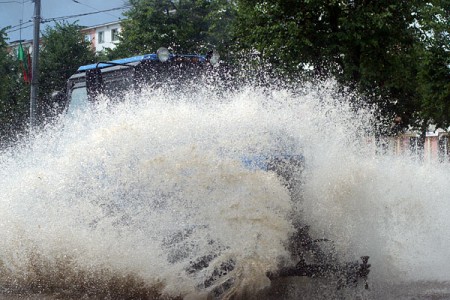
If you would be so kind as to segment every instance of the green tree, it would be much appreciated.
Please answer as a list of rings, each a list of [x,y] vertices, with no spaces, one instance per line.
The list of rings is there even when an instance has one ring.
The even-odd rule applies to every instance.
[[[236,45],[240,50],[257,51],[266,59],[278,66],[291,70],[301,69],[306,65],[311,65],[317,71],[323,68],[323,61],[326,56],[323,50],[332,45],[331,32],[331,26],[326,26],[327,18],[331,19],[332,7],[325,1],[276,0],[272,1],[259,0],[255,1],[247,0],[238,0],[238,10],[236,23],[234,27],[234,35],[236,39]]]
[[[382,108],[383,114],[392,115],[399,114],[409,120],[417,103],[415,79],[416,70],[415,30],[411,25],[414,21],[413,13],[418,1],[404,1],[384,0],[380,1],[360,0],[343,1],[337,0],[276,0],[272,1],[258,0],[238,0],[239,7],[237,20],[235,28],[236,44],[251,51],[257,50],[274,65],[291,72],[300,72],[311,71],[316,76],[334,76],[338,81],[363,93],[367,102],[371,104],[375,103]]]
[[[419,11],[417,26],[420,34],[422,43],[421,54],[419,62],[418,85],[418,91],[421,97],[420,116],[424,127],[431,123],[444,128],[450,126],[450,8],[450,1],[446,0],[429,1]]]
[[[167,47],[178,53],[204,53],[212,48],[225,49],[230,39],[229,29],[227,30],[228,22],[234,15],[234,6],[228,1],[222,0],[130,0],[131,9],[124,14],[128,17],[122,22],[123,28],[120,39],[120,43],[110,54],[112,58],[123,57],[145,53],[154,53],[161,46]]]
[[[42,39],[43,43],[40,55],[40,82],[39,93],[40,97],[39,102],[40,110],[40,115],[44,116],[48,114],[52,108],[50,95],[55,91],[65,91],[67,79],[74,74],[80,65],[91,63],[95,62],[95,54],[91,48],[90,43],[86,41],[80,31],[82,27],[74,23],[57,23],[52,27],[47,27],[44,32]]]
[[[211,0],[211,8],[209,13],[206,17],[206,20],[209,24],[206,42],[208,50],[213,49],[218,50],[221,56],[227,60],[231,59],[230,55],[233,50],[234,41],[235,39],[233,35],[233,28],[237,13],[237,6],[235,1],[225,0]]]
[[[15,139],[17,135],[25,129],[28,120],[29,112],[29,86],[23,80],[21,72],[19,68],[19,64],[15,55],[10,55],[7,50],[7,36],[5,32],[8,28],[0,29],[0,142],[1,140],[0,147],[5,146],[10,139]]]
[[[5,32],[7,28],[5,28],[0,30],[0,84],[0,100],[1,98],[4,102],[6,97],[8,88],[8,84],[9,64],[9,59],[7,51],[7,44],[6,40],[7,40],[6,32]]]
[[[339,41],[340,45],[337,49],[340,55],[337,61],[342,73],[335,73],[341,82],[356,86],[358,90],[364,94],[368,103],[376,103],[379,107],[384,120],[390,123],[393,117],[397,115],[402,117],[404,126],[410,123],[414,123],[414,115],[419,104],[419,100],[416,90],[417,84],[416,80],[417,68],[417,43],[416,32],[412,25],[415,21],[414,13],[417,9],[418,1],[399,1],[386,0],[382,1],[354,1],[340,23]]]

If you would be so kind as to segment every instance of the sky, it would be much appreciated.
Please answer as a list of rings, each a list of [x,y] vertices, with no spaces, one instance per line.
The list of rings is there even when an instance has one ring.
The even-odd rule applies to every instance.
[[[16,26],[7,31],[8,37],[8,42],[12,42],[21,39],[28,40],[33,38],[33,30],[34,0],[0,0],[0,29],[9,26]],[[41,18],[46,19],[90,13],[122,7],[126,5],[127,0],[41,0]],[[78,21],[77,25],[92,26],[115,21],[123,18],[122,12],[126,9],[122,9],[71,18],[65,20],[71,23]],[[47,26],[51,26],[55,23],[53,21],[40,24],[41,33]],[[18,30],[19,28],[20,20],[23,20],[22,31]]]

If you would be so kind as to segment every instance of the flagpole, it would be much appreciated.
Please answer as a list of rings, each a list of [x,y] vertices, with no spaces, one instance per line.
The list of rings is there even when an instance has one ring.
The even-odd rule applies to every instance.
[[[35,5],[34,12],[34,30],[33,41],[32,64],[31,92],[30,97],[30,126],[32,131],[36,125],[37,105],[37,100],[39,81],[39,41],[40,29],[41,15],[40,17],[41,9],[41,0],[34,0]]]

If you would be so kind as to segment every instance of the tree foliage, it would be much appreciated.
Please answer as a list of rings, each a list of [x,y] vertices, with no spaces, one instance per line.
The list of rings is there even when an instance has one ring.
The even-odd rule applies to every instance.
[[[204,53],[214,47],[223,49],[229,41],[231,30],[227,29],[234,12],[233,6],[229,1],[221,0],[130,0],[131,9],[125,13],[127,19],[122,22],[123,29],[120,40],[120,44],[111,52],[112,57],[125,57],[131,54],[154,53],[160,47],[165,46],[178,53]]]
[[[385,0],[379,1],[357,0],[348,1],[330,0],[325,1],[311,0],[286,0],[264,1],[238,0],[239,10],[236,32],[239,45],[251,50],[257,50],[274,64],[289,70],[299,72],[312,68],[315,76],[334,76],[340,82],[365,94],[368,103],[377,103],[388,114],[399,114],[410,118],[416,104],[415,79],[416,69],[415,32],[411,25],[414,21],[412,13],[416,8],[417,1],[403,1]]]
[[[19,64],[15,56],[11,56],[7,50],[7,37],[5,32],[6,28],[0,30],[0,138],[1,144],[5,144],[5,141],[15,138],[16,133],[17,133],[24,129],[28,121],[29,99],[29,86],[25,84],[21,75],[19,68]]]
[[[425,123],[432,123],[438,126],[446,127],[450,126],[450,1],[446,0],[428,2],[418,12],[418,26],[420,30],[421,38],[421,50],[420,60],[418,60],[419,69],[418,76],[418,89],[422,104],[418,107],[419,115]]]
[[[210,0],[210,11],[206,17],[208,23],[207,44],[208,50],[217,49],[225,59],[230,60],[231,58],[229,54],[232,52],[235,39],[233,32],[233,27],[237,12],[237,7],[235,1],[225,0]]]

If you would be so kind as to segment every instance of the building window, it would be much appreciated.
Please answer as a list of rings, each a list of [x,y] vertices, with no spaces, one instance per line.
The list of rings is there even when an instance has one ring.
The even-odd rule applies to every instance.
[[[102,31],[98,32],[98,43],[100,44],[105,42],[104,39],[104,33],[105,32]]]
[[[115,28],[111,30],[111,40],[114,41],[118,41],[119,39],[119,35],[118,35],[119,33],[117,28]]]
[[[87,42],[91,42],[91,35],[90,34],[86,34],[84,37],[85,41]]]

